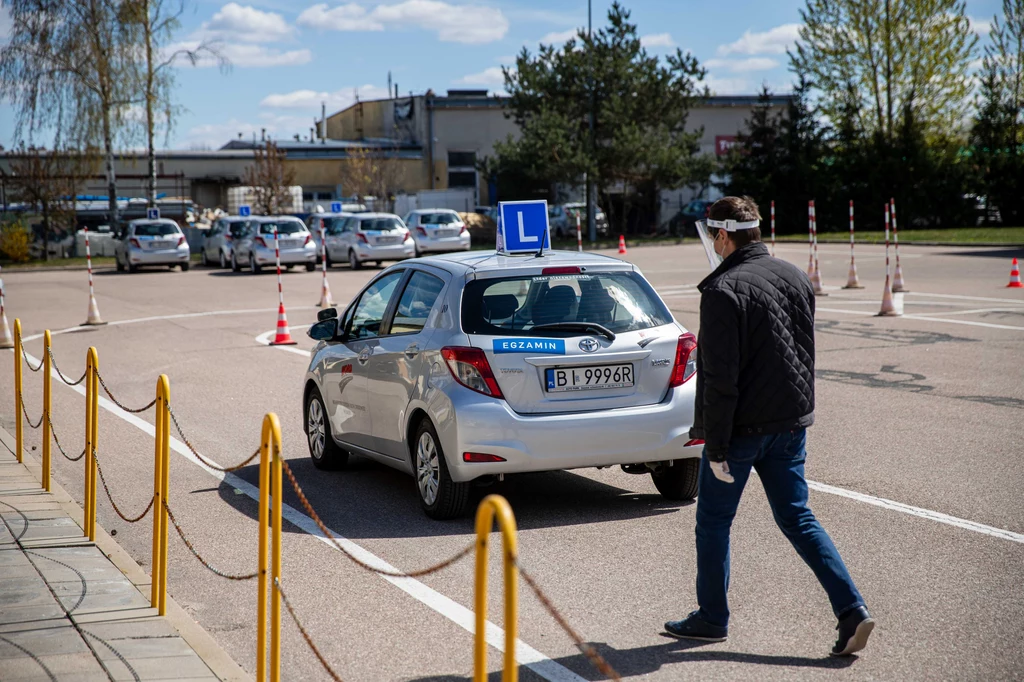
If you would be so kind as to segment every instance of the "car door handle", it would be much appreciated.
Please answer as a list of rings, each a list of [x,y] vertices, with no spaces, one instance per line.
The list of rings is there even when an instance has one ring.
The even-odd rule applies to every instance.
[[[414,343],[405,349],[405,354],[408,358],[412,359],[418,355],[419,351],[418,345]]]

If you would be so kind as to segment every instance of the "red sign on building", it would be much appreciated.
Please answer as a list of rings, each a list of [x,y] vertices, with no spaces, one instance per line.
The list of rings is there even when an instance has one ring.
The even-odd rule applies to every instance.
[[[716,156],[723,156],[727,154],[733,146],[737,144],[737,137],[733,135],[728,136],[726,135],[719,135],[715,137],[715,152]]]

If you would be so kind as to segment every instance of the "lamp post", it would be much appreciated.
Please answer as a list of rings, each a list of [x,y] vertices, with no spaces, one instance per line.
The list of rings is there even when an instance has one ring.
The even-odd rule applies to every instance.
[[[592,1],[588,0],[588,38],[590,42],[588,59],[589,71],[588,81],[589,97],[589,126],[591,159],[594,155],[595,145],[595,103],[593,63],[592,22]],[[587,220],[588,236],[591,244],[597,241],[596,223],[596,188],[589,174],[585,178],[586,186]]]

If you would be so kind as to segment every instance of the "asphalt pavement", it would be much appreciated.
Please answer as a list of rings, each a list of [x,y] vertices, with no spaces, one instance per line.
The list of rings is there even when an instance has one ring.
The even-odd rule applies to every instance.
[[[1024,290],[1005,288],[1016,249],[902,246],[901,262],[909,293],[902,295],[903,317],[877,317],[886,267],[883,247],[857,247],[857,265],[865,290],[844,290],[850,249],[822,244],[819,254],[827,296],[818,298],[817,424],[809,430],[807,476],[812,482],[811,506],[831,534],[878,623],[868,649],[857,658],[830,659],[835,623],[824,593],[776,527],[756,476],[750,481],[733,528],[730,640],[701,646],[665,638],[660,625],[695,608],[694,505],[664,502],[647,476],[631,476],[615,468],[512,477],[481,492],[503,493],[517,514],[521,560],[575,629],[626,679],[1018,679],[1024,667],[1024,475],[1019,438],[1024,405]],[[41,333],[54,329],[54,358],[69,380],[81,376],[88,346],[97,347],[102,378],[123,405],[139,408],[152,400],[159,373],[170,376],[172,406],[190,443],[224,467],[245,460],[258,446],[262,415],[271,410],[280,415],[286,456],[318,515],[365,560],[411,572],[455,554],[473,541],[473,518],[438,523],[421,514],[411,477],[361,459],[343,472],[319,472],[309,464],[301,423],[302,378],[312,344],[303,331],[315,318],[322,275],[296,271],[284,274],[284,297],[297,346],[286,349],[263,345],[277,322],[277,278],[200,268],[181,272],[96,273],[96,295],[106,327],[79,328],[89,302],[84,272],[3,273],[8,317],[21,317],[32,361],[42,357]],[[296,497],[288,491],[283,585],[304,626],[343,680],[465,680],[472,674],[473,564],[471,558],[421,579],[387,579],[363,570],[318,536]],[[171,465],[170,506],[199,552],[223,572],[255,571],[257,549],[256,464],[226,475],[202,468],[178,441]],[[247,671],[255,668],[255,587],[224,580],[201,566],[171,534],[169,592]],[[152,487],[152,411],[132,418],[103,400],[97,448],[117,502],[129,515],[145,508]],[[603,680],[523,584],[519,623],[522,680]],[[625,257],[643,269],[681,323],[697,332],[699,297],[695,287],[709,269],[698,244],[631,249]],[[70,455],[83,445],[84,402],[79,391],[54,384],[55,432]],[[329,679],[293,625],[285,620],[282,665],[286,679]],[[150,529],[123,524],[100,494],[99,521],[146,571],[150,560]],[[328,274],[335,300],[348,301],[377,271],[338,267]],[[0,424],[13,433],[12,356],[0,364]],[[81,502],[82,468],[55,454],[55,478]],[[500,561],[492,550],[490,588],[491,622],[502,627]],[[34,420],[42,405],[39,375],[26,372],[26,405]],[[776,254],[805,268],[807,246],[780,243]],[[489,668],[500,670],[501,652],[490,648]],[[39,448],[39,433],[28,431],[26,446]]]

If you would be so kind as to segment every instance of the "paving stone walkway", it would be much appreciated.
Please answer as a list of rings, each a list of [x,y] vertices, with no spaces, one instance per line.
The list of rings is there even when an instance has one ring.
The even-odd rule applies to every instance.
[[[37,477],[5,447],[7,433],[2,433],[0,447],[0,682],[70,681],[75,682],[149,680],[212,681],[219,679],[167,619],[149,607],[149,599],[88,539],[55,496],[42,490]]]

